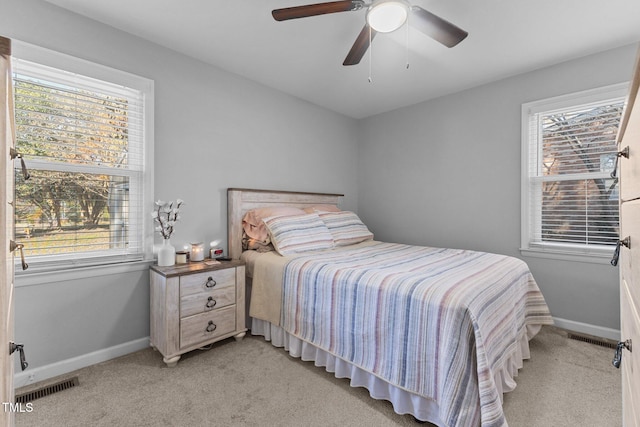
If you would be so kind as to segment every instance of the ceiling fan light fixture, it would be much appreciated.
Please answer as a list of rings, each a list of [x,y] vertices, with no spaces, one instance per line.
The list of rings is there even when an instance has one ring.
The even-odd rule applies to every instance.
[[[401,27],[407,20],[409,6],[405,1],[393,0],[381,0],[374,3],[367,12],[366,19],[368,25],[377,32],[386,33],[394,31]]]

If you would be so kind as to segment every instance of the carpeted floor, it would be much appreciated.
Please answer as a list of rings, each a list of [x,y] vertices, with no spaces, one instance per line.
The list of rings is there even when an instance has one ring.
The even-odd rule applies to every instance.
[[[350,388],[348,379],[338,379],[323,369],[291,357],[282,349],[277,349],[260,337],[248,336],[240,342],[230,339],[216,344],[209,351],[195,351],[184,356],[175,368],[166,368],[160,354],[149,349],[86,368],[67,376],[78,375],[79,386],[32,401],[34,411],[16,414],[16,426],[83,426],[372,426],[419,425],[412,416],[395,414],[389,402],[371,399],[365,388]],[[546,326],[531,342],[532,360],[526,361],[518,376],[516,390],[505,395],[504,408],[510,427],[621,426],[620,386],[620,372],[610,365],[614,350],[587,343],[568,339],[564,331]],[[17,394],[30,390],[24,387]]]

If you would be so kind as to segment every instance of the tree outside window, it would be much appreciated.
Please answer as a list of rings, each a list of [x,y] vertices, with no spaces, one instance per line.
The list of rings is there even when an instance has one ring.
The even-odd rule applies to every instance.
[[[531,103],[523,105],[523,237],[522,250],[606,256],[617,242],[619,233],[618,180],[612,176],[616,163],[617,145],[616,138],[624,106],[625,84]]]
[[[28,165],[30,177],[26,182],[20,170],[16,168],[15,203],[15,224],[16,238],[24,243],[25,256],[38,260],[73,258],[142,255],[142,175],[144,171],[142,130],[143,118],[142,109],[143,95],[140,91],[19,60],[14,68],[14,83],[16,138],[16,147]]]

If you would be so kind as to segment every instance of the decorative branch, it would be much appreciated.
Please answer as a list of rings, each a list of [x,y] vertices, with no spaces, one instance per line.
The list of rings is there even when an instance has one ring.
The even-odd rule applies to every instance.
[[[169,239],[174,230],[175,223],[180,219],[179,210],[184,202],[180,199],[177,199],[175,203],[173,201],[167,202],[161,200],[155,201],[156,209],[152,212],[152,216],[158,224],[155,228],[156,231],[160,232],[164,239]]]

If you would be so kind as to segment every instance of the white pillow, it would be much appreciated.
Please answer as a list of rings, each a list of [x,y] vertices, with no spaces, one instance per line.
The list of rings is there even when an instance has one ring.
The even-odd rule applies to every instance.
[[[339,212],[324,212],[319,214],[320,217],[330,231],[336,246],[345,246],[373,239],[373,234],[354,212],[347,211]]]
[[[282,255],[287,255],[302,252],[333,248],[334,244],[333,238],[327,227],[317,214],[313,213],[311,214],[273,217],[265,218],[264,222],[268,230],[271,237],[271,241],[276,251]]]

